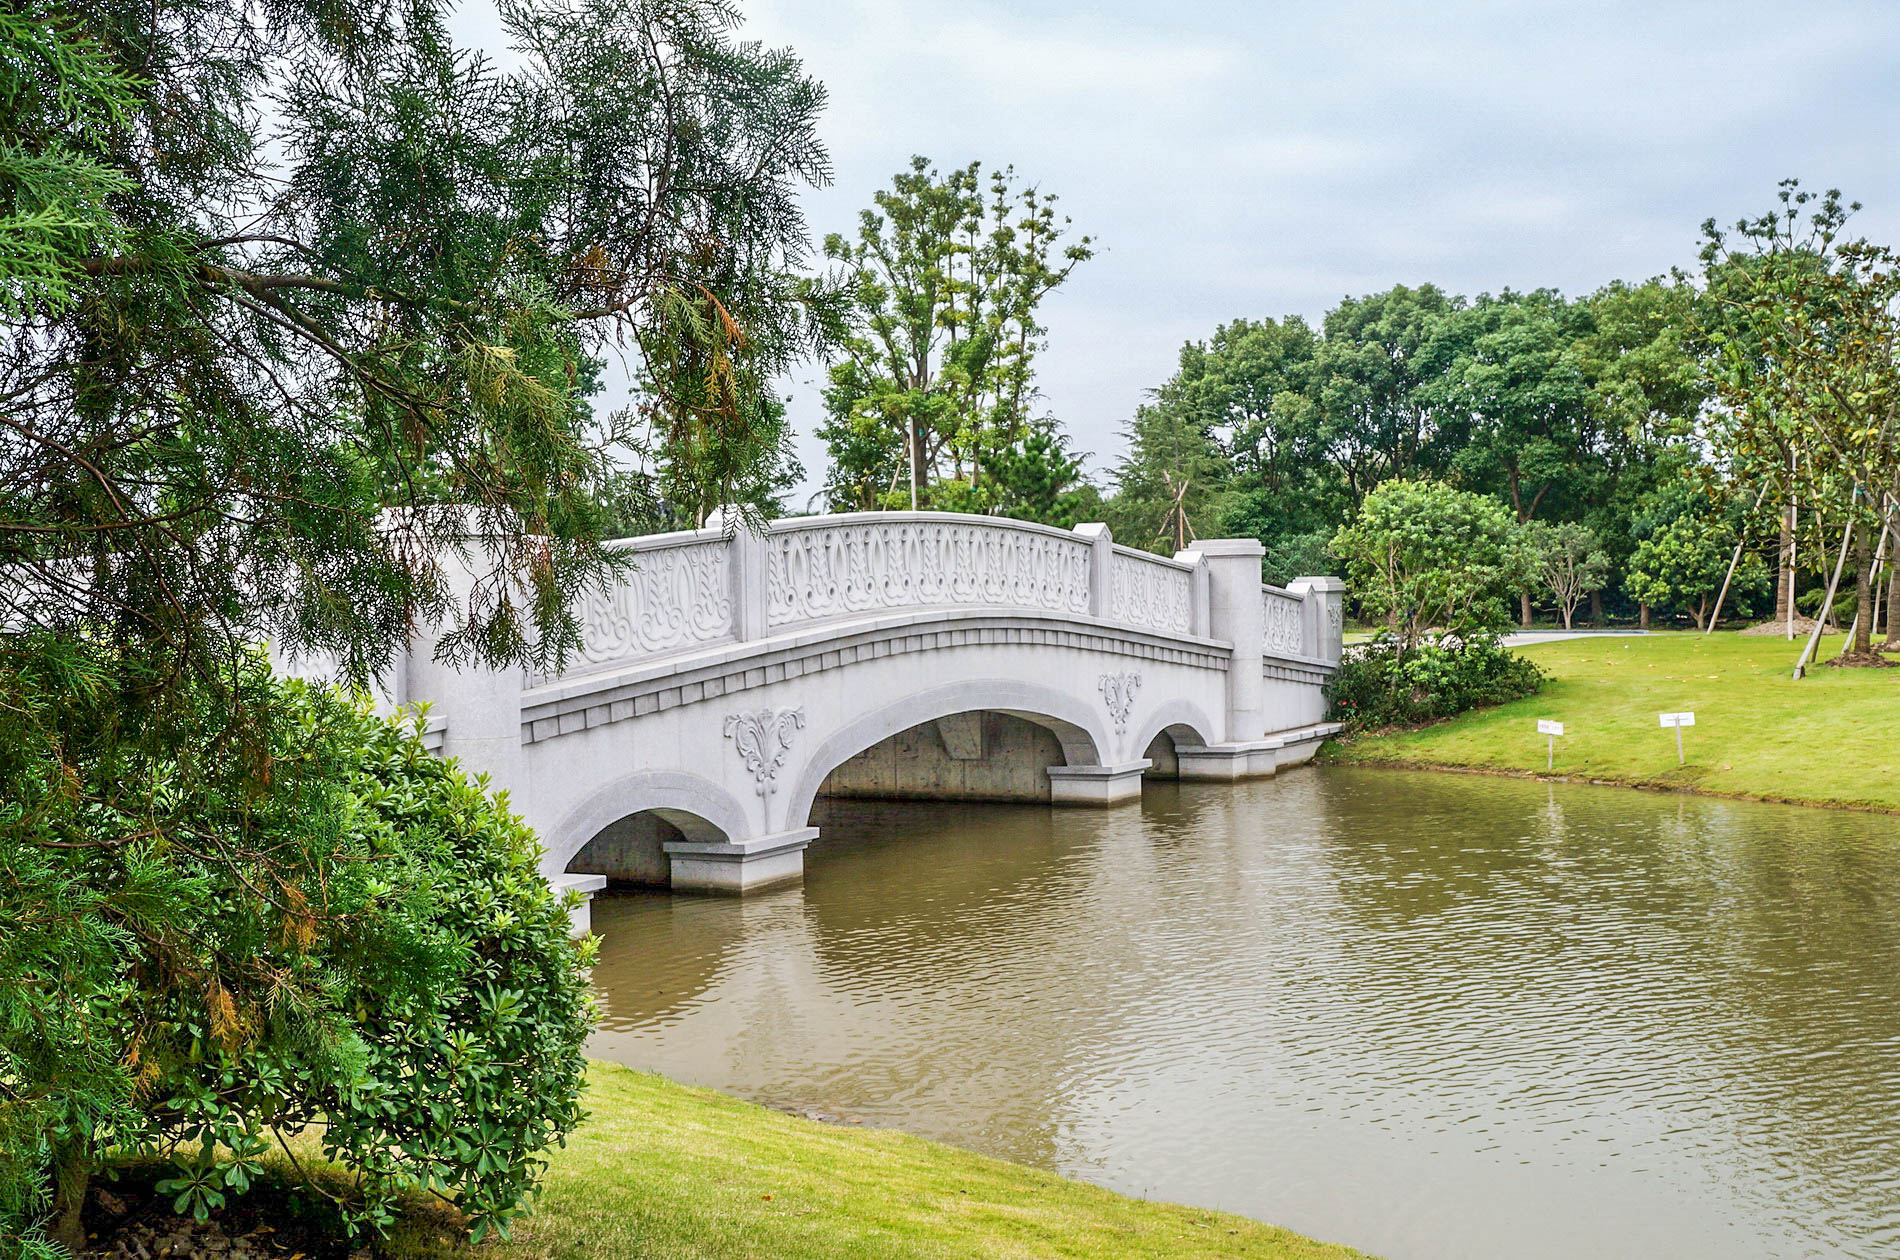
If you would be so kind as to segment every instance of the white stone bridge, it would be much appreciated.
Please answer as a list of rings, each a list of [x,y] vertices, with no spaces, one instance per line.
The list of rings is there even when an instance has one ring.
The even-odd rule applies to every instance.
[[[799,878],[819,795],[1005,800],[1104,806],[1138,799],[1144,777],[1224,779],[1266,775],[1309,758],[1329,728],[1322,687],[1339,661],[1342,583],[1303,577],[1284,590],[1260,583],[1261,546],[1253,540],[1206,541],[1169,559],[1115,545],[1100,524],[1067,531],[995,518],[929,513],[877,513],[780,520],[761,535],[712,529],[623,540],[637,564],[611,592],[587,598],[581,654],[559,677],[446,670],[432,659],[433,639],[416,642],[393,678],[394,701],[431,703],[430,742],[501,787],[546,844],[545,874],[572,887],[600,887],[604,877],[696,890],[742,891]]]

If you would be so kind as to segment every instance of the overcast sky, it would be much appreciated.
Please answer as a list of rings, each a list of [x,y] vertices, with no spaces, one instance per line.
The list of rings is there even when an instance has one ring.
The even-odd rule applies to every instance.
[[[1172,372],[1179,346],[1231,318],[1301,314],[1315,320],[1343,296],[1429,281],[1461,294],[1549,285],[1573,294],[1693,263],[1700,221],[1761,213],[1784,175],[1864,201],[1860,230],[1900,245],[1900,3],[1877,2],[1565,3],[1253,3],[1115,0],[1091,5],[924,0],[743,0],[745,37],[792,48],[831,94],[823,132],[836,167],[835,185],[806,197],[813,238],[854,227],[857,212],[917,152],[948,164],[1013,164],[1103,247],[1045,307],[1051,342],[1040,367],[1044,397],[1101,476],[1120,454],[1120,429],[1143,396]],[[821,469],[814,368],[791,385],[802,457],[813,479]]]

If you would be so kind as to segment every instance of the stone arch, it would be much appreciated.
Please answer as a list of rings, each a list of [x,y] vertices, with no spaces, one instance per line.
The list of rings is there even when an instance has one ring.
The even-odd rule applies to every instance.
[[[1034,723],[1052,732],[1061,744],[1067,766],[1100,766],[1102,749],[1112,746],[1102,718],[1090,703],[1071,694],[1037,684],[1007,679],[972,679],[921,692],[858,717],[818,744],[804,759],[796,785],[785,797],[784,827],[804,827],[825,777],[849,758],[883,740],[930,721],[972,711],[997,711]]]
[[[1205,712],[1192,702],[1182,699],[1174,699],[1157,706],[1136,729],[1137,738],[1130,745],[1137,750],[1145,749],[1161,734],[1168,734],[1178,743],[1204,746],[1218,741],[1218,730]]]
[[[1191,702],[1176,698],[1159,706],[1136,728],[1137,738],[1130,746],[1137,754],[1152,761],[1148,776],[1155,778],[1178,778],[1180,773],[1175,750],[1182,746],[1204,746],[1212,742],[1212,734],[1216,729],[1206,714]]]
[[[559,876],[587,844],[615,822],[634,814],[653,813],[694,842],[721,843],[746,839],[752,831],[741,803],[717,783],[698,775],[677,771],[651,770],[631,773],[605,784],[567,812],[561,821],[542,836],[546,851],[542,864],[545,875]]]

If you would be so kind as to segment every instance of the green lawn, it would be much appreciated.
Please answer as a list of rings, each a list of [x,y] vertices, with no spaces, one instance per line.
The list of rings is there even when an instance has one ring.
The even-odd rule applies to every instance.
[[[1900,669],[1811,668],[1806,679],[1794,681],[1791,668],[1801,646],[1780,638],[1683,632],[1625,638],[1599,637],[1537,644],[1518,649],[1552,677],[1537,697],[1467,714],[1423,729],[1337,741],[1322,754],[1326,760],[1544,774],[1546,740],[1536,732],[1536,718],[1563,720],[1567,733],[1557,740],[1555,772],[1558,776],[1779,801],[1900,810]],[[1697,724],[1683,732],[1687,764],[1678,770],[1673,733],[1658,726],[1659,712],[1693,710]],[[1824,639],[1818,657],[1824,662],[1840,650],[1842,638]]]
[[[1053,1175],[894,1132],[823,1125],[598,1062],[590,1067],[589,1120],[554,1157],[536,1211],[516,1224],[512,1243],[468,1248],[450,1243],[445,1225],[424,1209],[390,1240],[386,1255],[412,1258],[467,1254],[499,1260],[533,1257],[804,1260],[808,1258],[1245,1257],[1347,1260],[1360,1254],[1236,1216],[1134,1199]]]

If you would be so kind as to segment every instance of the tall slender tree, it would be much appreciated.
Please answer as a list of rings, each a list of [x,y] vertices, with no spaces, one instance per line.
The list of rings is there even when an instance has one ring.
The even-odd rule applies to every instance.
[[[938,479],[964,482],[961,505],[982,501],[981,480],[986,457],[1021,444],[1031,431],[1036,395],[1034,364],[1048,334],[1038,315],[1042,302],[1094,253],[1092,238],[1071,235],[1069,220],[1056,214],[1056,196],[1019,183],[1012,167],[984,174],[980,162],[940,173],[921,155],[862,213],[855,237],[833,234],[825,240],[825,254],[842,268],[851,301],[853,327],[825,390],[826,420],[819,430],[831,454],[828,494],[835,506],[862,508],[894,504],[928,501]]]

